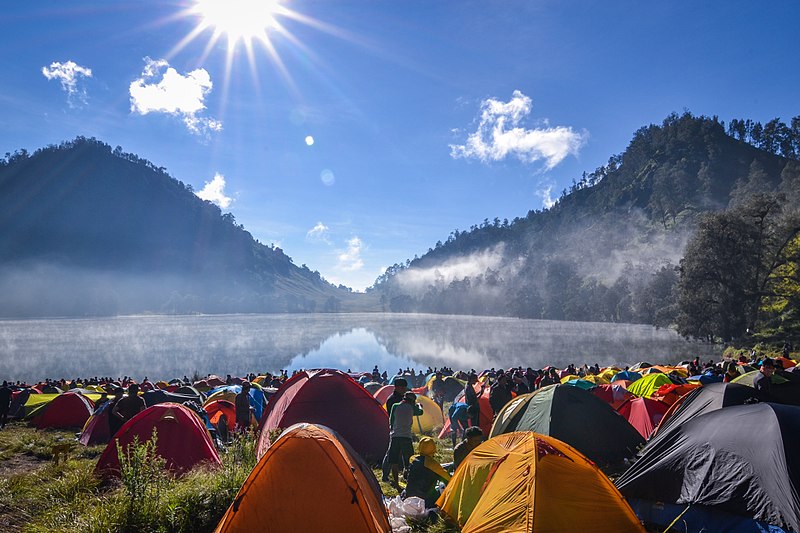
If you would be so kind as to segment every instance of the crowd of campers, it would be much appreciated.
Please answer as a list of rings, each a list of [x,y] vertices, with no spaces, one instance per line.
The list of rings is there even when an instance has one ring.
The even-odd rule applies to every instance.
[[[26,421],[38,428],[76,428],[81,444],[108,444],[95,466],[96,476],[107,479],[120,475],[119,451],[156,436],[157,452],[177,477],[199,464],[221,465],[219,452],[245,431],[258,436],[258,462],[216,528],[220,532],[247,531],[409,531],[404,518],[391,515],[377,476],[418,509],[416,521],[443,521],[466,532],[563,531],[800,532],[800,395],[800,374],[790,353],[774,359],[751,356],[703,363],[699,358],[676,365],[638,364],[622,367],[579,366],[455,371],[449,368],[400,369],[392,377],[376,368],[362,373],[332,369],[309,370],[163,381],[102,378],[48,380],[35,384],[3,382],[0,392],[0,426],[11,420]],[[453,447],[453,463],[440,464],[436,458],[439,446]]]

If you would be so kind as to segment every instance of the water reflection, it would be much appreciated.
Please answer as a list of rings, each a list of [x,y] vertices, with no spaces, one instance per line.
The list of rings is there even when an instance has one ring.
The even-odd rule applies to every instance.
[[[559,322],[483,317],[375,314],[303,315],[144,316],[91,319],[63,319],[0,321],[0,359],[4,375],[0,379],[28,380],[95,375],[147,377],[154,379],[205,373],[232,374],[330,366],[347,370],[370,370],[375,364],[391,373],[402,367],[449,366],[463,368],[518,365],[540,367],[549,364],[564,366],[568,363],[626,364],[639,361],[674,362],[690,356],[718,356],[717,348],[685,341],[672,331],[637,325]]]

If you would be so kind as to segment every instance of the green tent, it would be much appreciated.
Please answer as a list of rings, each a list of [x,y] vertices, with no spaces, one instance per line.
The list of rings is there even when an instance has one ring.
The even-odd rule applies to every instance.
[[[633,456],[639,446],[644,444],[644,439],[629,422],[606,403],[593,394],[578,387],[561,384],[544,387],[533,393],[521,395],[511,401],[498,413],[491,431],[491,436],[518,431],[530,431],[554,437],[572,446],[593,461],[603,464],[616,463]]]
[[[628,386],[627,390],[636,396],[649,398],[663,385],[668,385],[673,384],[672,380],[666,375],[662,373],[650,373],[632,383]]]

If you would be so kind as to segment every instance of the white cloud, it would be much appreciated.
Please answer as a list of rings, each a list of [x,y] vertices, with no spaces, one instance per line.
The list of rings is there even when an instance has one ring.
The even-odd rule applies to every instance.
[[[324,242],[329,243],[327,235],[329,231],[329,227],[322,223],[323,222],[318,222],[314,227],[307,232],[306,237],[308,240],[315,241],[320,241]]]
[[[216,204],[222,208],[228,208],[232,202],[231,198],[226,196],[224,191],[226,184],[223,174],[216,173],[212,180],[209,182],[205,182],[203,189],[195,194],[200,198]]]
[[[484,100],[481,104],[481,112],[477,130],[469,134],[464,145],[450,145],[452,158],[477,158],[483,162],[498,161],[512,155],[527,164],[544,159],[546,169],[553,168],[569,155],[576,155],[588,137],[588,132],[577,133],[570,127],[550,127],[544,120],[544,127],[531,129],[520,127],[520,122],[532,112],[532,99],[516,89],[510,101],[504,102],[491,98]]]
[[[503,264],[504,245],[501,244],[489,249],[466,256],[455,257],[434,267],[424,268],[412,268],[401,271],[397,279],[404,290],[415,295],[422,295],[430,285],[447,286],[453,281],[460,281],[467,277],[474,278],[485,273],[488,269],[499,270]]]
[[[542,199],[542,204],[544,208],[549,209],[554,206],[556,202],[553,199],[551,195],[553,186],[552,185],[548,185],[536,191],[536,195]]]
[[[49,67],[46,66],[41,69],[43,75],[49,80],[58,79],[63,90],[67,93],[69,106],[74,106],[76,100],[85,104],[87,96],[85,88],[79,86],[79,81],[81,77],[92,78],[92,69],[81,66],[70,60],[64,63],[56,62],[51,63]]]
[[[338,255],[338,268],[345,271],[356,271],[362,269],[364,265],[364,263],[361,257],[361,253],[364,248],[363,242],[356,236],[355,236],[347,241],[347,249]]]
[[[198,134],[207,134],[212,131],[221,131],[222,123],[214,118],[197,116],[206,109],[204,101],[214,86],[206,69],[199,68],[184,75],[179,74],[166,60],[153,60],[146,56],[144,69],[141,76],[130,84],[131,112],[143,115],[153,112],[162,112],[180,117],[191,133]]]

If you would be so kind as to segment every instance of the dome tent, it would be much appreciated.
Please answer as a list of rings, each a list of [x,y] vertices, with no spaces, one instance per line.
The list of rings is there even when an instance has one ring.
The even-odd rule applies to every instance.
[[[69,392],[58,395],[50,402],[33,418],[32,422],[38,429],[53,428],[82,428],[91,416],[93,411],[93,403],[82,394],[75,392]]]
[[[624,418],[607,404],[590,392],[575,387],[558,384],[544,387],[533,393],[520,395],[509,403],[498,413],[491,430],[491,436],[517,431],[529,431],[552,436],[572,446],[594,462],[614,464],[634,455],[644,439]]]
[[[198,416],[186,407],[178,404],[165,403],[152,406],[142,411],[126,422],[108,444],[99,459],[94,472],[101,477],[113,477],[119,475],[120,464],[117,447],[118,442],[124,452],[137,439],[140,444],[150,440],[155,429],[157,436],[157,444],[156,453],[166,460],[166,468],[176,473],[184,473],[200,462],[206,462],[216,465],[222,464],[204,424]]]
[[[334,430],[342,437],[367,461],[381,461],[388,447],[389,438],[388,415],[378,402],[364,388],[342,371],[330,369],[301,371],[287,381],[270,400],[265,409],[258,451],[259,458],[265,453],[269,445],[268,436],[269,430],[288,427],[301,422],[321,424]]]
[[[250,474],[216,529],[217,533],[249,531],[277,532],[306,531],[387,532],[391,531],[382,499],[381,490],[372,472],[348,444],[333,431],[321,425],[302,423],[290,427],[271,445]]]
[[[687,531],[764,531],[768,524],[800,532],[800,459],[794,451],[800,447],[800,408],[772,403],[726,407],[691,419],[648,444],[642,451],[639,458],[616,482],[617,486],[639,512],[641,517],[660,525],[669,524],[679,513],[686,510],[680,521],[686,524]]]
[[[470,453],[454,474],[437,503],[444,513],[457,522],[464,533],[585,531],[617,533],[644,531],[635,515],[608,478],[575,449],[554,438],[529,432],[514,432],[494,437],[483,443]]]

